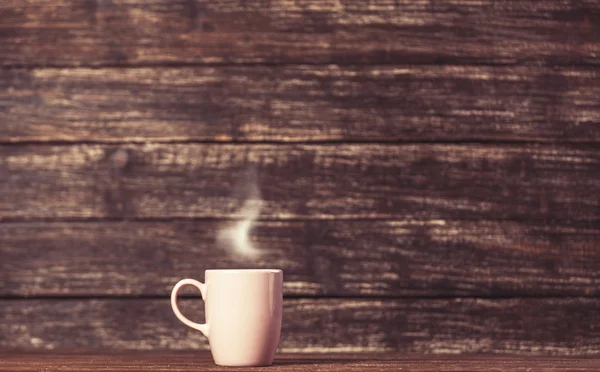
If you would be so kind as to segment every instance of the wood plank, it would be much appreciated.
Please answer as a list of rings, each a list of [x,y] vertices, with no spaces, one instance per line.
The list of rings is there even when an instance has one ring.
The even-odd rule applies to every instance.
[[[259,257],[248,257],[230,250],[217,241],[218,231],[232,223],[226,221],[38,223],[0,223],[0,296],[168,296],[174,284],[184,276],[204,280],[204,270],[218,268],[283,268],[285,277],[284,286],[285,295],[375,296],[555,296],[600,295],[600,232],[597,226],[578,226],[492,221],[267,221],[259,222],[252,231],[252,243],[263,252]]]
[[[378,218],[431,220],[440,219],[510,219],[580,221],[594,222],[600,220],[600,154],[596,146],[534,145],[527,146],[482,144],[449,145],[443,144],[396,145],[352,144],[326,145],[289,145],[148,144],[144,145],[55,145],[49,146],[21,145],[0,145],[0,219],[9,220],[35,219],[129,218],[222,218],[241,217],[245,198],[258,187],[262,196],[261,219],[353,219]],[[256,184],[248,179],[249,169],[256,173]]]
[[[600,298],[583,298],[541,299],[409,299],[387,300],[298,299],[284,300],[284,316],[280,347],[282,352],[343,352],[394,351],[416,353],[488,353],[513,354],[598,355],[600,351],[600,331],[596,325],[600,308]],[[129,299],[63,300],[0,300],[3,315],[0,319],[0,348],[49,349],[72,348],[88,348],[126,350],[187,349],[208,349],[208,343],[204,336],[180,323],[172,313],[168,299]],[[181,300],[183,313],[198,321],[203,319],[202,301],[198,299]]]
[[[591,69],[523,67],[399,66],[377,67],[291,66],[284,67],[156,68],[124,69],[68,69],[0,70],[0,121],[3,125],[0,142],[67,141],[285,141],[458,141],[469,140],[567,142],[600,142],[600,72]]]
[[[393,353],[340,353],[336,354],[308,353],[278,353],[273,365],[266,367],[254,367],[251,371],[298,371],[388,371],[489,372],[492,365],[495,372],[568,371],[590,371],[595,372],[600,369],[600,360],[596,357],[489,355],[433,355]],[[59,351],[0,351],[0,371],[15,372],[38,372],[42,366],[50,370],[71,371],[75,372],[100,370],[105,371],[142,371],[146,372],[171,370],[184,371],[231,371],[231,368],[216,366],[209,351],[124,351]]]
[[[388,0],[364,1],[326,1],[289,2],[282,0],[253,4],[238,0],[215,3],[207,0],[130,0],[126,1],[6,0],[1,2],[0,17],[3,21],[0,45],[2,65],[125,65],[183,63],[395,63],[549,63],[571,64],[576,63],[598,64],[600,45],[600,4],[593,0],[550,2],[543,0],[464,1],[440,2],[433,0],[414,2],[400,2]]]

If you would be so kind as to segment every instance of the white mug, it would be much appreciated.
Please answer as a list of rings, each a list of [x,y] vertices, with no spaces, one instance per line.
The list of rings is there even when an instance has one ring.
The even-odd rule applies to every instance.
[[[171,304],[176,317],[186,325],[201,332],[208,338],[213,358],[216,364],[224,366],[264,366],[272,364],[279,342],[282,319],[283,289],[283,274],[281,270],[260,269],[252,270],[205,270],[205,284],[193,279],[183,279],[176,284],[171,293]],[[182,314],[177,306],[177,295],[183,286],[195,286],[200,291],[205,304],[205,315],[206,323],[201,324],[191,321]]]

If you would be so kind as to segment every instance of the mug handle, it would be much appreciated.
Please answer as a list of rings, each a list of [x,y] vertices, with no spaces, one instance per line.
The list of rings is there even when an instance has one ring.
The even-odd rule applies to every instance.
[[[206,292],[206,284],[205,284],[193,279],[182,279],[175,285],[172,291],[171,296],[171,304],[173,311],[178,319],[183,323],[188,326],[201,332],[208,338],[209,332],[209,328],[207,323],[202,324],[191,321],[182,314],[177,305],[177,296],[180,290],[185,286],[192,286],[197,288],[201,293],[202,299],[205,300]]]

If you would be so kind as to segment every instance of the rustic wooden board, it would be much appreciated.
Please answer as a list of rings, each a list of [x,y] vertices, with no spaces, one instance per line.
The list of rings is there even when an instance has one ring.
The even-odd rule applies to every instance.
[[[126,65],[180,63],[296,63],[402,63],[577,63],[598,64],[600,45],[600,4],[593,0],[576,0],[556,2],[541,0],[468,1],[440,2],[432,0],[416,2],[400,2],[388,0],[364,1],[326,1],[290,2],[282,0],[253,4],[241,0],[220,2],[185,0],[75,1],[59,0],[6,0],[1,2],[0,17],[3,23],[0,37],[1,65]]]
[[[264,219],[316,218],[320,219],[377,218],[416,219],[505,219],[595,221],[600,220],[600,153],[596,146],[471,144],[465,145],[430,144],[409,145],[353,144],[325,145],[282,145],[149,144],[145,145],[55,145],[51,146],[13,145],[0,146],[0,219],[157,218],[238,217],[248,192],[256,192],[248,170],[254,170],[263,201],[260,217]]]
[[[282,352],[344,352],[397,351],[415,353],[473,353],[595,355],[600,354],[600,331],[597,326],[600,309],[600,298],[545,299],[409,299],[387,300],[309,299],[285,299],[281,347]],[[0,300],[3,315],[0,319],[0,348],[35,348],[39,349],[90,348],[125,350],[142,349],[207,349],[208,345],[204,336],[180,323],[172,313],[168,299],[129,299],[61,300]],[[182,312],[198,322],[203,320],[202,302],[198,299],[182,300]]]
[[[535,67],[392,66],[380,67],[301,66],[273,67],[255,67],[102,69],[66,69],[0,70],[0,142],[89,141],[119,142],[133,141],[423,141],[493,140],[497,141],[600,142],[600,74],[594,69],[555,69]]]
[[[600,295],[600,232],[597,226],[548,225],[502,221],[285,221],[259,222],[252,232],[253,245],[262,249],[263,255],[250,258],[231,251],[217,241],[218,231],[232,223],[225,221],[35,223],[0,223],[0,296],[126,296],[131,295],[168,296],[173,285],[181,278],[191,277],[203,280],[204,270],[212,268],[283,268],[285,295],[376,296],[535,296]]]
[[[493,371],[497,372],[566,371],[598,371],[600,367],[600,359],[592,357],[541,356],[473,355],[432,355],[393,353],[339,353],[335,354],[309,353],[281,353],[276,355],[273,365],[266,367],[254,367],[251,371],[325,371],[411,371],[462,372]],[[97,371],[166,371],[175,369],[179,371],[231,371],[232,368],[216,366],[209,352],[205,351],[127,351],[123,352],[95,351],[18,351],[0,351],[0,371],[17,372],[48,370],[58,370],[66,372]]]

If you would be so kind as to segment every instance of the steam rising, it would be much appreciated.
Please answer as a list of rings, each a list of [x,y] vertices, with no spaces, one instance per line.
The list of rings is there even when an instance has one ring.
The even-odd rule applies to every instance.
[[[251,257],[257,257],[262,252],[251,244],[249,235],[254,224],[260,213],[262,201],[260,191],[257,185],[257,177],[255,169],[251,169],[245,176],[244,182],[238,184],[239,194],[243,195],[245,199],[238,214],[243,218],[232,225],[219,231],[217,238],[217,243],[226,249],[235,256]]]

